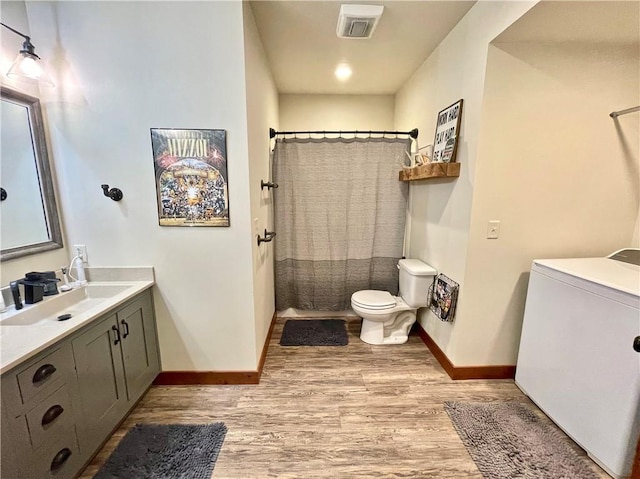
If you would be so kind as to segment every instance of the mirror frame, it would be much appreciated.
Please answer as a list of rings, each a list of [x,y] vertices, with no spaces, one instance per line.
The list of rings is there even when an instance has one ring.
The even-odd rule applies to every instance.
[[[55,196],[44,129],[42,112],[39,99],[0,85],[0,99],[21,105],[27,108],[31,129],[31,135],[38,175],[38,180],[43,202],[43,208],[50,240],[42,242],[0,250],[0,261],[5,261],[50,250],[62,248],[63,244],[62,235]]]

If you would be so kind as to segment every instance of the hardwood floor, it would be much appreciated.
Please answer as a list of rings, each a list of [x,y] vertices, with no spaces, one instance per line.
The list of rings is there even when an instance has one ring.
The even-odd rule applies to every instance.
[[[213,473],[213,478],[367,478],[390,477],[417,478],[482,478],[459,438],[443,408],[443,402],[452,400],[471,401],[513,400],[531,403],[510,380],[452,381],[415,333],[411,335],[407,344],[396,346],[371,346],[359,340],[360,319],[350,319],[347,324],[350,344],[345,347],[280,347],[279,342],[285,320],[278,318],[272,336],[260,385],[226,386],[154,386],[83,473],[82,478],[92,478],[127,431],[137,423],[203,423],[221,421],[227,425],[228,431]],[[594,470],[603,478],[609,477],[593,463]],[[585,453],[571,442],[580,455]]]

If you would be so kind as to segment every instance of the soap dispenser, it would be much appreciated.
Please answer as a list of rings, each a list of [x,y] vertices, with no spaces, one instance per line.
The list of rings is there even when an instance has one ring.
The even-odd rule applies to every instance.
[[[68,274],[69,268],[63,266],[62,268],[61,266],[61,271],[63,278],[64,284],[60,287],[60,291],[64,292],[68,291],[72,289],[72,285],[69,283]]]

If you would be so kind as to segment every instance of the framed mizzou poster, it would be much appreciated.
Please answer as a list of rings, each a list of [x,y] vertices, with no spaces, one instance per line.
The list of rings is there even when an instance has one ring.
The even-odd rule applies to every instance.
[[[228,177],[226,150],[226,130],[164,129],[151,129],[151,136],[155,173],[159,222],[160,226],[229,226],[229,210]]]

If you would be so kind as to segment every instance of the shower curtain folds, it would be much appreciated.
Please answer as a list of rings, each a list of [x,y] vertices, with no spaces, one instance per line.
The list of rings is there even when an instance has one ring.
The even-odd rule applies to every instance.
[[[274,191],[275,229],[278,233],[275,250],[276,309],[283,310],[289,308],[337,311],[350,309],[350,298],[353,292],[364,289],[383,289],[397,295],[398,283],[397,261],[402,255],[408,185],[398,180],[398,172],[405,163],[411,139],[367,138],[302,139],[287,138],[276,140],[273,163],[273,179],[280,187]]]

